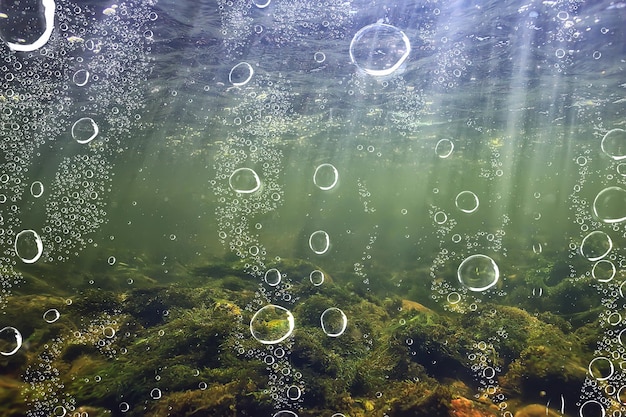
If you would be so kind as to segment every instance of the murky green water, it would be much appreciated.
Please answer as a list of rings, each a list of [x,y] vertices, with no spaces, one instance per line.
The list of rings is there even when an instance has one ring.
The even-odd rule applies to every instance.
[[[0,173],[1,245],[0,394],[2,415],[59,416],[139,415],[398,416],[621,416],[625,414],[623,284],[626,274],[626,133],[624,126],[625,3],[569,1],[539,2],[352,2],[264,1],[75,3],[49,0],[28,4],[0,1],[0,105],[2,168]]]

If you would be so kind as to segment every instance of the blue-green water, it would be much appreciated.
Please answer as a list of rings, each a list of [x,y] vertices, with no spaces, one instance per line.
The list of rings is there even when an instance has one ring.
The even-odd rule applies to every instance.
[[[245,1],[77,3],[47,0],[36,3],[0,1],[0,106],[2,165],[0,176],[1,352],[2,398],[23,395],[2,410],[7,415],[251,415],[371,415],[567,415],[619,417],[626,413],[623,345],[626,218],[625,41],[626,3],[603,1],[459,1],[383,2]],[[419,401],[405,405],[398,398],[430,398],[437,385],[447,390],[436,412]],[[163,337],[180,323],[178,338],[193,355]],[[130,379],[120,384],[114,372]]]

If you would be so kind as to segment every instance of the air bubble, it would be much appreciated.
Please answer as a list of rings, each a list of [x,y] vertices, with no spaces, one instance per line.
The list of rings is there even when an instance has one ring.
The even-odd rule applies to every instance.
[[[331,189],[335,187],[338,182],[339,178],[339,174],[336,168],[331,164],[326,163],[318,166],[315,170],[313,177],[313,181],[316,186],[322,190],[326,191]]]
[[[242,86],[248,83],[251,79],[254,73],[252,66],[246,62],[240,62],[234,66],[231,70],[229,74],[229,82],[234,86]]]
[[[611,251],[613,244],[609,235],[601,231],[593,231],[584,237],[581,243],[580,248],[581,254],[590,261],[597,261],[603,258]]]
[[[78,120],[72,125],[71,132],[72,136],[78,143],[82,144],[86,144],[90,142],[98,136],[99,129],[93,118],[85,117]]]
[[[604,136],[601,142],[601,149],[603,152],[614,160],[621,160],[626,159],[626,130],[617,128],[607,132]]]
[[[78,86],[84,86],[88,83],[90,75],[89,71],[85,69],[80,69],[74,73],[72,77],[72,81]]]
[[[595,379],[599,381],[604,381],[610,379],[614,372],[614,365],[608,358],[604,357],[596,357],[589,363],[588,370],[590,375]]]
[[[314,231],[310,236],[309,241],[309,246],[312,251],[316,254],[320,255],[326,253],[330,247],[330,239],[328,233],[322,230]]]
[[[262,344],[277,344],[288,338],[292,334],[295,324],[294,318],[291,312],[285,308],[277,305],[270,304],[261,308],[255,313],[250,322],[250,331],[253,337]]]
[[[150,396],[152,399],[157,400],[161,398],[162,397],[162,393],[160,389],[158,388],[153,388],[150,392]]]
[[[380,23],[377,23],[361,28],[354,36],[350,44],[349,52],[351,60],[361,71],[373,76],[388,76],[398,69],[405,62],[411,51],[411,46],[408,37],[399,29],[391,25]]]
[[[593,214],[601,221],[605,223],[618,223],[626,220],[626,190],[616,186],[612,186],[604,189],[598,193],[593,202]]]
[[[271,1],[272,0],[252,0],[252,2],[255,6],[256,7],[260,9],[266,8],[270,5]]]
[[[248,194],[253,193],[257,191],[261,188],[261,181],[259,177],[255,171],[249,168],[239,168],[232,173],[229,178],[229,185],[235,192],[243,194]]]
[[[454,143],[449,139],[442,139],[437,142],[437,143],[435,147],[435,152],[439,158],[440,158],[444,159],[449,157],[452,153],[454,149]]]
[[[43,313],[43,320],[50,324],[55,322],[60,318],[60,314],[58,310],[56,309],[50,309]]]
[[[471,191],[466,190],[461,192],[456,196],[455,200],[455,204],[458,209],[465,213],[473,213],[478,209],[479,205],[479,200],[475,193]]]
[[[322,330],[323,330],[325,334],[331,337],[336,337],[341,336],[344,332],[347,326],[348,320],[346,316],[342,310],[336,307],[332,307],[327,309],[322,313],[320,318]]]
[[[273,286],[277,286],[281,281],[281,274],[278,269],[274,268],[270,268],[272,269],[267,270],[264,276],[264,280],[268,285]]]
[[[20,19],[16,19],[16,27],[3,27],[0,33],[0,38],[3,39],[11,50],[27,52],[34,51],[46,45],[49,40],[54,28],[55,0],[42,0],[43,11],[37,11],[40,15],[36,21],[43,22],[43,30],[40,36],[30,43],[26,43],[28,39],[32,38],[33,33],[30,33],[33,29],[31,25],[27,24],[19,26],[20,23],[25,23]],[[32,13],[30,9],[25,6],[25,10],[8,10],[16,15]],[[14,7],[20,6],[20,2],[15,2]],[[7,41],[8,38],[12,41]]]
[[[0,355],[5,356],[11,356],[19,350],[22,345],[22,336],[20,332],[15,327],[7,326],[0,330],[0,340],[4,341],[3,346],[4,350],[0,350]]]
[[[39,181],[35,181],[31,184],[30,188],[30,192],[33,197],[38,198],[42,196],[44,192],[44,185]]]
[[[481,254],[477,254],[468,257],[460,264],[457,270],[457,276],[460,283],[470,290],[478,292],[486,290],[496,285],[500,276],[498,267],[494,260],[488,256]]]
[[[23,230],[16,235],[14,247],[16,255],[26,264],[31,264],[37,262],[43,253],[43,243],[39,235],[34,230],[26,229],[28,230]]]
[[[595,263],[592,269],[592,276],[600,282],[607,282],[611,281],[614,277],[616,273],[616,267],[611,261],[607,260],[600,260]]]
[[[323,284],[325,276],[323,272],[319,270],[315,270],[310,273],[309,278],[311,283],[315,286],[319,286]]]

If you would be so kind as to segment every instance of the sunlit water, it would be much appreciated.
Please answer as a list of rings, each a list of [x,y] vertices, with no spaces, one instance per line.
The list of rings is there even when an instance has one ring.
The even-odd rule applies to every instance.
[[[47,0],[22,16],[20,5],[0,1],[1,72],[0,111],[3,159],[1,177],[2,308],[11,310],[11,295],[28,281],[23,274],[40,274],[66,298],[89,287],[125,291],[142,283],[93,281],[80,277],[82,271],[104,271],[108,268],[151,266],[157,282],[176,283],[178,266],[193,267],[237,258],[251,281],[277,289],[263,292],[263,305],[253,309],[247,337],[272,346],[288,341],[298,323],[289,310],[297,302],[275,268],[281,259],[304,258],[321,269],[310,272],[311,286],[324,285],[324,272],[332,275],[334,283],[379,297],[400,296],[449,314],[470,314],[482,303],[518,306],[531,312],[551,312],[569,319],[591,308],[580,299],[565,300],[559,305],[542,303],[541,298],[562,279],[581,280],[593,277],[593,316],[605,330],[577,404],[567,404],[570,413],[585,416],[625,411],[619,393],[623,387],[621,333],[626,229],[626,133],[624,124],[625,4],[618,2],[381,2],[221,1],[185,4],[144,1],[93,5]],[[328,337],[340,337],[351,319],[337,305],[325,311],[319,322]],[[2,334],[14,344],[1,354],[11,358],[29,335],[2,321]],[[497,370],[475,358],[479,385],[497,384]],[[522,276],[560,264],[562,276],[531,282]],[[32,415],[44,415],[55,401],[48,398],[32,405]],[[301,389],[276,403],[298,409]],[[50,309],[34,328],[59,320],[60,312]],[[612,370],[608,375],[593,375],[594,366]],[[507,329],[494,329],[494,338],[503,337]]]

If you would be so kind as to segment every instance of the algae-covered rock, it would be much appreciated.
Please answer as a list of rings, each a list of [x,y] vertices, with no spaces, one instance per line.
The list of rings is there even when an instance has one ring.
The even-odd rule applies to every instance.
[[[439,385],[432,390],[428,390],[421,384],[408,383],[400,386],[396,396],[391,403],[391,407],[390,416],[395,417],[429,416],[436,417],[450,417],[450,402],[453,396],[447,387]]]
[[[27,407],[21,394],[25,384],[14,378],[3,376],[0,379],[0,415],[7,417],[16,417],[25,416],[27,409]]]
[[[71,304],[61,297],[15,297],[23,315],[11,312],[10,320],[26,329],[24,349],[0,363],[4,372],[16,375],[27,368],[25,380],[34,385],[27,400],[32,404],[53,404],[46,399],[58,391],[73,399],[76,409],[87,410],[91,416],[124,411],[127,416],[176,415],[187,416],[272,415],[285,392],[295,372],[304,383],[297,405],[299,417],[330,416],[339,411],[347,416],[404,416],[483,417],[493,414],[492,408],[471,399],[480,390],[471,356],[481,341],[489,344],[491,365],[500,369],[495,377],[507,399],[523,397],[534,402],[537,390],[558,387],[569,404],[579,391],[589,359],[584,353],[598,337],[594,325],[576,328],[556,314],[530,314],[518,308],[480,303],[478,309],[462,314],[439,311],[418,302],[386,294],[383,299],[368,291],[353,291],[337,276],[315,286],[308,277],[312,270],[323,271],[311,262],[287,259],[277,263],[293,298],[290,302],[282,299],[281,289],[265,285],[262,277],[243,274],[239,260],[230,261],[201,269],[185,283],[155,285],[118,292],[90,287],[71,297]],[[296,328],[284,343],[268,346],[251,336],[250,320],[260,306],[283,302],[295,318]],[[337,335],[322,326],[321,317],[328,308],[342,311],[348,321]],[[61,319],[38,327],[44,311],[57,307]],[[274,349],[288,350],[288,359],[265,361]],[[10,399],[2,410],[14,414],[25,404]],[[48,395],[50,386],[58,390]]]
[[[150,402],[145,411],[134,412],[129,416],[137,416],[154,417],[167,415],[184,417],[245,416],[272,415],[272,407],[268,404],[264,405],[254,399],[250,393],[255,391],[256,387],[250,385],[244,382],[235,381],[227,384],[212,384],[206,388],[174,392],[165,395],[157,401]]]
[[[552,409],[543,404],[530,404],[519,409],[515,412],[514,417],[564,417],[563,414]]]
[[[449,317],[432,312],[408,310],[403,316],[405,324],[397,328],[393,343],[404,350],[403,356],[406,355],[422,365],[430,375],[438,379],[453,377],[457,379],[470,379],[471,373],[467,359],[467,353],[473,340],[458,320],[453,317]]]

